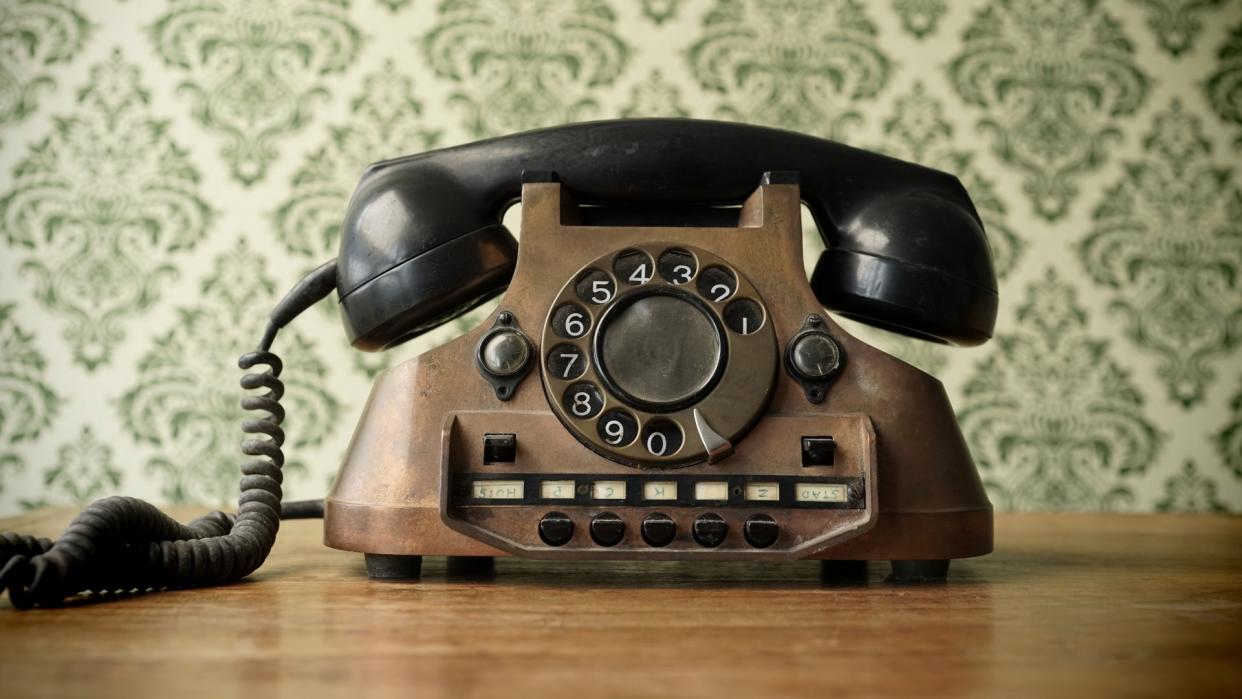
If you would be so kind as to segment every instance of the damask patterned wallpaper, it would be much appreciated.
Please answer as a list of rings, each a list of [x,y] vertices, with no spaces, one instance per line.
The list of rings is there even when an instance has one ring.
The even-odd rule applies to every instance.
[[[1003,509],[1242,510],[1242,0],[885,0],[786,1],[691,0],[0,0],[0,514],[122,491],[166,502],[231,502],[237,481],[238,355],[256,342],[272,302],[307,269],[334,255],[339,215],[361,169],[373,160],[543,125],[604,117],[666,115],[720,118],[775,125],[880,150],[959,173],[987,223],[1002,285],[1002,309],[995,341],[972,350],[935,347],[849,326],[944,379],[995,504]],[[289,495],[312,498],[325,493],[375,373],[478,322],[479,313],[390,354],[362,355],[349,349],[329,303],[280,337],[289,388]]]

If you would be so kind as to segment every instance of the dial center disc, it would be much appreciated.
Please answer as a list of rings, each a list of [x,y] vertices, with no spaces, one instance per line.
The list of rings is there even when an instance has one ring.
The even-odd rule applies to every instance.
[[[601,321],[596,347],[601,373],[623,397],[641,405],[665,408],[687,404],[696,400],[711,387],[720,372],[724,350],[720,331],[713,319],[695,302],[677,295],[654,293],[636,297],[627,303],[620,303]]]

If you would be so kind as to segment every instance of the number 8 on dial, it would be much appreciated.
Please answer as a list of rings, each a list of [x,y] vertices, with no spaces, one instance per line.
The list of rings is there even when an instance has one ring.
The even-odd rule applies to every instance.
[[[579,382],[568,387],[562,397],[562,406],[574,417],[580,419],[588,419],[598,414],[603,407],[604,399],[597,386],[587,382]]]

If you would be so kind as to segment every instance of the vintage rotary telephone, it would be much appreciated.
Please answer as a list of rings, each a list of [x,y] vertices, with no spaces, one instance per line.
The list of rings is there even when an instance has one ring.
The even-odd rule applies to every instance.
[[[241,367],[267,366],[243,378],[243,387],[267,390],[242,401],[264,417],[248,421],[239,512],[235,518],[217,512],[184,526],[131,497],[106,498],[82,512],[57,543],[12,533],[0,537],[0,583],[17,607],[56,603],[81,591],[128,591],[199,585],[238,579],[258,568],[270,549],[281,517],[324,515],[327,545],[363,553],[373,577],[416,578],[422,556],[671,560],[823,560],[831,572],[868,560],[891,560],[896,580],[944,579],[949,559],[986,554],[992,547],[992,511],[940,382],[846,334],[823,309],[915,337],[965,346],[990,338],[998,305],[995,276],[981,222],[960,182],[945,173],[795,133],[738,124],[689,120],[621,120],[545,129],[378,163],[366,171],[346,211],[339,258],[310,273],[277,307],[258,350],[241,357]],[[358,349],[381,351],[418,335],[503,292],[499,307],[479,328],[378,376],[332,491],[324,503],[281,503],[280,361],[269,349],[279,328],[336,289],[347,334]],[[809,208],[827,245],[808,284],[803,273],[800,202]],[[507,206],[522,201],[522,246],[499,221]]]

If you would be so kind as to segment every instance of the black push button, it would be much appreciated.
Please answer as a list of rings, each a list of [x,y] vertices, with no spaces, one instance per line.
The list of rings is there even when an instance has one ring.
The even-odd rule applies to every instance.
[[[769,547],[777,540],[779,533],[779,526],[771,516],[764,514],[752,515],[745,523],[743,532],[745,540],[753,547],[761,549]]]
[[[498,463],[510,463],[515,461],[516,447],[516,435],[511,433],[486,433],[484,437],[483,459],[485,464]]]
[[[837,445],[832,436],[808,436],[801,439],[802,464],[804,467],[833,465],[835,452]]]
[[[709,548],[715,548],[724,542],[728,529],[728,525],[722,517],[713,513],[705,513],[697,518],[693,525],[693,537],[700,545]]]
[[[551,512],[544,515],[541,519],[538,526],[540,538],[547,544],[551,546],[561,546],[569,542],[572,537],[574,529],[574,523],[566,514],[559,512]]]
[[[649,545],[655,547],[663,547],[672,542],[675,537],[677,529],[675,521],[665,513],[651,513],[644,518],[641,525],[641,534],[644,541]]]
[[[619,516],[610,512],[604,512],[597,515],[591,520],[590,527],[591,538],[597,545],[608,547],[618,544],[624,536],[625,530],[625,523]]]

